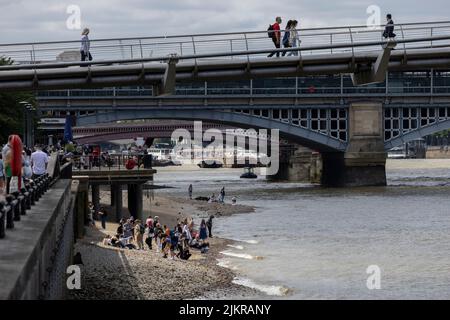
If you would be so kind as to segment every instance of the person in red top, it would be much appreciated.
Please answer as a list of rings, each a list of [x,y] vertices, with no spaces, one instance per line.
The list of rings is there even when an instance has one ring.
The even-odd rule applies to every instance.
[[[281,17],[276,17],[275,23],[272,25],[273,29],[273,34],[272,41],[273,41],[276,48],[279,49],[281,46],[281,38],[280,25],[282,22],[282,21]],[[279,52],[273,52],[267,57],[271,57],[275,55],[275,53],[277,57],[281,56]]]

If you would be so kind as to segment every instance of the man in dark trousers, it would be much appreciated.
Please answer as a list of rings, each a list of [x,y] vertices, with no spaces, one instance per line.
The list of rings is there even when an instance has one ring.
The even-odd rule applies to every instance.
[[[387,17],[387,23],[385,29],[383,33],[383,36],[385,39],[392,40],[396,37],[396,34],[394,32],[395,25],[391,14],[387,14],[386,19]]]
[[[209,238],[212,238],[212,225],[214,217],[212,214],[207,221],[206,223],[207,229],[208,227]]]
[[[274,44],[276,49],[280,49],[281,45],[281,36],[280,25],[282,22],[282,21],[281,17],[276,17],[275,23],[272,26],[272,40]],[[267,57],[271,57],[275,55],[275,53],[277,57],[281,56],[279,52],[273,52]]]

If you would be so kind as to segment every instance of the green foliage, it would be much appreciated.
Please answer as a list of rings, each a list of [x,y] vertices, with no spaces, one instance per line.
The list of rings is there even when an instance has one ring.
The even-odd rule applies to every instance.
[[[0,92],[0,145],[6,144],[7,139],[10,134],[18,134],[22,136],[24,124],[24,106],[19,103],[22,101],[26,101],[35,106],[33,94],[26,92]],[[0,65],[8,65],[13,63],[12,59],[0,57]]]

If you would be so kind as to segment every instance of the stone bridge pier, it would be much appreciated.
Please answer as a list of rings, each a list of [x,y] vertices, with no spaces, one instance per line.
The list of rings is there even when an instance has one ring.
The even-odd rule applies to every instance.
[[[367,102],[355,102],[349,107],[348,120],[347,124],[349,136],[346,152],[323,152],[319,154],[308,148],[296,144],[280,145],[280,169],[276,175],[267,177],[271,180],[283,180],[305,182],[320,183],[325,186],[335,187],[386,186],[386,176],[385,167],[387,154],[384,147],[383,107],[381,103]]]
[[[348,121],[349,133],[349,143],[346,151],[339,153],[323,153],[322,156],[323,161],[322,184],[326,186],[341,187],[376,186],[386,186],[386,174],[385,167],[387,155],[384,146],[383,109],[381,103],[371,102],[355,102],[350,105]]]

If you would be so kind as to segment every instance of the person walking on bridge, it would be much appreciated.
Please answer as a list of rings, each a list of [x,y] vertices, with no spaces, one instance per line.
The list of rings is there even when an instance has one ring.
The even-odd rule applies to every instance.
[[[286,48],[290,48],[292,47],[290,39],[290,37],[292,26],[293,21],[291,20],[289,20],[286,25],[284,34],[283,39],[283,47]],[[283,58],[287,53],[286,51],[282,53]]]
[[[389,41],[393,41],[396,36],[396,35],[394,32],[395,24],[392,18],[392,16],[391,14],[387,14],[386,19],[387,17],[387,23],[385,27],[385,29],[383,33],[383,37]]]
[[[281,36],[280,25],[282,21],[281,17],[276,17],[275,23],[273,25],[269,26],[269,34],[274,44],[276,49],[280,49],[281,45]],[[269,57],[269,58],[274,56],[276,54],[277,57],[281,57],[279,52],[273,52],[267,56]]]
[[[90,61],[92,61],[92,57],[90,51],[90,41],[88,37],[90,30],[87,28],[85,28],[82,33],[81,46],[80,50],[81,56],[81,61],[86,61],[87,59]]]
[[[294,48],[295,48],[299,47],[300,41],[297,28],[298,24],[298,22],[297,20],[293,20],[291,24],[290,35],[290,39],[289,39],[291,47]],[[287,55],[290,56],[298,56],[300,52],[296,51],[292,51]]]

